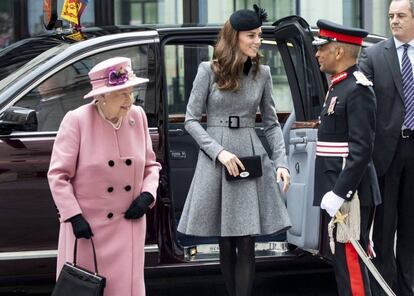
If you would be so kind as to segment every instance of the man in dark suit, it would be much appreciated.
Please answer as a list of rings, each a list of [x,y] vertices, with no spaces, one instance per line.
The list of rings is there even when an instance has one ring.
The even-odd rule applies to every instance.
[[[374,262],[385,279],[399,296],[414,296],[414,232],[413,228],[414,220],[414,181],[414,85],[412,64],[414,60],[414,11],[413,2],[406,0],[393,0],[389,8],[389,19],[393,37],[367,48],[361,56],[359,67],[373,83],[377,99],[377,123],[373,157],[378,176],[383,202],[377,209],[375,215],[373,233],[374,246],[377,256]],[[374,295],[385,295],[377,284],[371,281]],[[397,233],[395,256],[394,251],[395,235]]]
[[[322,207],[332,218],[345,202],[350,203],[356,203],[356,211],[350,215],[360,212],[360,225],[353,225],[360,229],[360,235],[355,235],[364,249],[368,249],[368,237],[374,206],[381,202],[375,170],[372,163],[372,152],[374,140],[375,128],[376,101],[371,82],[359,70],[356,64],[363,38],[369,33],[363,29],[345,27],[325,20],[320,20],[316,23],[320,29],[319,36],[313,43],[319,47],[316,56],[320,66],[320,70],[331,75],[331,84],[320,117],[320,122],[316,152],[314,205]],[[334,232],[335,245],[333,260],[339,296],[345,296],[356,295],[367,296],[371,295],[369,278],[367,269],[349,240],[340,240]]]

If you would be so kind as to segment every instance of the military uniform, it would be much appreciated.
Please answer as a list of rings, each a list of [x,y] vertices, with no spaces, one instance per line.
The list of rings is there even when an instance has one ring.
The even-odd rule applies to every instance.
[[[361,223],[360,228],[360,243],[367,251],[369,239],[369,231],[374,207],[381,202],[376,173],[372,161],[372,154],[375,130],[376,101],[371,82],[360,72],[358,66],[354,65],[344,71],[333,76],[331,82],[320,117],[320,125],[318,131],[315,171],[315,180],[314,205],[319,207],[325,194],[332,192],[338,197],[350,202],[357,191],[360,202]],[[341,243],[335,242],[334,266],[339,295],[371,295],[368,273],[367,269],[355,250],[351,243]],[[329,22],[325,23],[318,21],[322,34],[327,34],[330,40],[355,44],[359,43],[343,41],[342,37],[347,38],[352,32],[341,26],[336,26]],[[315,44],[323,44],[320,39]],[[339,30],[340,34],[336,35]]]
[[[362,206],[374,206],[380,203],[381,199],[378,188],[377,179],[371,156],[375,131],[375,117],[376,105],[375,96],[369,84],[370,83],[355,65],[332,78],[332,83],[320,116],[320,124],[318,132],[317,154],[315,167],[316,171],[314,205],[319,206],[323,195],[330,190],[346,200],[351,200],[357,189]],[[345,156],[346,162],[344,167],[343,160]]]

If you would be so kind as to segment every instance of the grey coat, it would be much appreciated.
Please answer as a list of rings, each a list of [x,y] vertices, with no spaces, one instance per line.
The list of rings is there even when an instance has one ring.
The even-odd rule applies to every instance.
[[[280,232],[288,229],[291,225],[289,217],[276,181],[276,167],[287,167],[284,142],[272,95],[272,81],[269,66],[261,66],[256,78],[252,78],[252,71],[241,77],[241,88],[238,92],[222,91],[218,90],[214,81],[214,74],[210,66],[210,62],[203,62],[199,66],[187,107],[185,122],[185,128],[200,146],[200,151],[194,176],[189,191],[178,228],[179,232],[191,235],[204,236],[235,236],[269,234]],[[257,155],[261,156],[263,172],[263,176],[255,179],[248,179],[229,182],[225,179],[224,167],[217,159],[218,154],[224,149],[233,153],[239,157]],[[265,134],[272,151],[270,159],[254,129],[256,113],[260,105]],[[240,116],[240,128],[232,129],[228,127],[229,116]],[[201,126],[200,122],[204,106],[207,111],[207,131]]]

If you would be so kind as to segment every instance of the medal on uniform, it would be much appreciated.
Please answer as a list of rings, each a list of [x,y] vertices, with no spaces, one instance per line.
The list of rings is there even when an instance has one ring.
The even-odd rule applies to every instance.
[[[333,97],[332,96],[327,112],[327,114],[330,115],[334,113],[334,109],[336,105],[337,100],[337,96]]]

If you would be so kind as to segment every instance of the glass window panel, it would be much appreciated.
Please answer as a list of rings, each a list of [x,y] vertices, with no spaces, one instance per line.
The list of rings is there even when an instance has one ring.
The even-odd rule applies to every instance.
[[[260,51],[260,52],[263,57],[262,62],[264,64],[269,65],[272,77],[273,87],[273,98],[275,101],[277,112],[286,112],[290,113],[293,109],[293,101],[287,77],[282,59],[275,42],[268,40],[263,42]]]
[[[299,9],[299,15],[305,19],[310,25],[315,26],[318,19],[328,19],[334,22],[350,26],[360,27],[362,18],[361,11],[361,4],[363,0],[343,0],[325,1],[321,0],[313,1],[300,0]]]
[[[343,5],[344,9],[343,16],[343,24],[349,26],[360,27],[361,23],[360,4],[360,0],[343,0]]]
[[[43,23],[43,0],[31,0],[27,1],[28,13],[28,27],[30,35],[34,36],[47,31],[45,30]],[[81,17],[81,25],[87,27],[95,25],[94,4],[94,0],[89,0],[88,4]],[[57,11],[58,19],[61,19],[61,13],[64,2],[64,0],[57,0]],[[69,24],[67,21],[63,21],[63,26],[68,28]]]
[[[144,16],[145,20],[145,23],[150,23],[150,24],[154,23],[158,23],[158,7],[157,3],[146,3],[145,6],[145,12]]]
[[[372,32],[383,36],[391,36],[391,34],[388,17],[389,6],[389,2],[385,0],[381,1],[379,1],[374,4],[376,5],[372,5]]]
[[[144,23],[143,16],[143,9],[142,3],[131,3],[130,6],[131,20],[130,18],[129,24],[134,25],[138,25]]]
[[[299,15],[305,19],[310,25],[315,26],[318,19],[328,19],[335,22],[339,23],[343,22],[343,0],[327,1],[319,0],[315,1],[311,1],[301,0],[300,3],[300,8]]]
[[[295,14],[295,1],[287,0],[240,0],[226,1],[224,2],[220,0],[209,0],[207,3],[207,17],[204,19],[207,19],[208,23],[224,23],[235,10],[244,9],[246,8],[251,9],[253,8],[253,4],[257,4],[265,9],[268,15],[268,19],[269,23],[270,23],[280,18],[290,15]],[[221,9],[217,11],[217,7],[221,7]]]
[[[133,25],[150,24],[183,24],[183,0],[171,0],[167,1],[157,0],[114,0],[114,9],[115,23],[116,25],[127,24]]]
[[[199,65],[202,61],[207,61],[212,59],[213,51],[213,47],[208,45],[165,45],[164,50],[166,78],[168,98],[168,108],[169,114],[185,114],[186,110],[186,106],[189,98],[189,94],[191,90],[193,81]],[[190,58],[196,56],[198,58]]]

